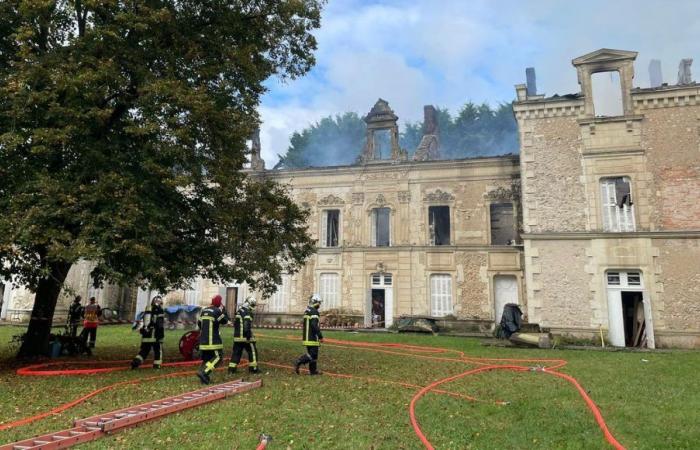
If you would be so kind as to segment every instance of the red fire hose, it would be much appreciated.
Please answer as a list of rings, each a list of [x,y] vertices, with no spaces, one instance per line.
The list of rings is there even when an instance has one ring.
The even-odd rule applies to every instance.
[[[427,449],[433,449],[432,445],[421,428],[415,410],[416,403],[428,392],[433,392],[474,401],[484,401],[468,395],[437,389],[441,385],[475,374],[497,370],[506,370],[518,372],[535,371],[545,373],[565,380],[575,387],[593,415],[606,440],[618,450],[624,450],[623,446],[617,441],[608,428],[598,407],[574,377],[556,370],[566,365],[567,361],[560,359],[527,359],[470,357],[460,351],[441,348],[391,343],[378,343],[325,339],[325,345],[344,348],[362,348],[367,351],[441,361],[469,363],[481,366],[433,382],[423,386],[397,381],[328,372],[323,372],[329,376],[341,378],[361,379],[374,383],[387,383],[418,390],[409,404],[409,415],[411,424],[416,434]],[[120,382],[105,386],[44,413],[0,425],[0,431],[27,424],[64,411],[101,393],[115,388],[165,378],[192,375],[194,371],[185,371]],[[68,364],[66,362],[37,364],[18,369],[18,375],[31,376],[56,376],[97,374],[129,369],[126,361],[90,362],[70,362],[79,365],[95,364],[116,365],[112,367],[94,367],[83,369],[45,370],[52,366]],[[164,367],[175,367],[195,365],[200,361],[180,361],[163,364]],[[268,436],[262,435],[258,450],[265,449],[270,440]],[[263,363],[269,366],[292,369],[294,367],[272,363]],[[271,339],[297,340],[297,337],[278,338],[264,336]],[[535,367],[515,364],[517,363],[540,364]],[[507,402],[494,401],[499,405]]]

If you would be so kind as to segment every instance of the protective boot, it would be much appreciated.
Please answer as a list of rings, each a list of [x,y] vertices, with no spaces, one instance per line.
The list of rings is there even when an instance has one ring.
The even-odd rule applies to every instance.
[[[311,361],[309,364],[309,375],[319,375],[322,373],[318,371],[317,366],[317,362],[315,361]]]
[[[141,364],[143,360],[140,356],[139,354],[138,356],[134,358],[131,362],[131,369],[133,370],[138,368]]]
[[[228,369],[228,374],[235,374],[237,371],[237,365],[233,364],[229,364]]]
[[[197,375],[200,380],[202,384],[206,384],[206,385],[210,384],[211,381],[209,375],[206,373],[200,368],[197,372]]]
[[[311,357],[307,354],[303,354],[303,355],[299,357],[295,363],[294,368],[296,374],[300,374],[300,366],[310,363],[312,361]]]
[[[258,373],[260,372],[257,366],[255,367],[249,367],[248,369],[249,373]]]

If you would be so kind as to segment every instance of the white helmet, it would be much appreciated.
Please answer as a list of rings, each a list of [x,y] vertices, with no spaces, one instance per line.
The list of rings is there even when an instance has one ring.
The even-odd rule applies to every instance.
[[[310,296],[308,304],[311,305],[320,305],[322,302],[322,300],[319,294],[317,293],[315,293]]]
[[[257,300],[252,296],[247,296],[242,306],[245,307],[247,307],[253,309],[255,308],[257,304]]]

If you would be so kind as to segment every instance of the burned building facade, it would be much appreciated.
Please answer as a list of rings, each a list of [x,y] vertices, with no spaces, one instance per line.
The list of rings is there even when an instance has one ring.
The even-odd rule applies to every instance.
[[[576,95],[547,97],[528,94],[526,85],[516,85],[517,97],[514,108],[520,131],[524,250],[526,283],[526,308],[529,320],[558,333],[594,336],[602,331],[612,344],[618,346],[646,345],[700,347],[700,155],[700,85],[691,82],[687,60],[682,61],[678,84],[641,89],[633,87],[635,52],[602,49],[572,60],[582,91]],[[596,95],[592,81],[594,73],[619,73],[619,114],[605,117],[597,111]]]
[[[292,197],[310,212],[309,229],[319,248],[299,273],[284,276],[276,294],[262,302],[260,317],[271,323],[295,322],[313,291],[322,294],[325,310],[340,309],[361,325],[388,327],[401,315],[437,317],[463,323],[466,329],[488,331],[497,323],[505,303],[519,303],[529,322],[556,333],[605,340],[615,346],[700,347],[700,86],[691,81],[689,59],[682,62],[677,85],[662,84],[657,62],[653,69],[651,88],[633,88],[635,52],[603,49],[572,60],[582,91],[577,94],[546,97],[537,93],[533,71],[527,71],[528,85],[517,85],[514,109],[520,136],[520,155],[454,160],[441,160],[435,108],[426,105],[422,140],[411,153],[399,146],[398,118],[387,102],[380,99],[365,117],[368,137],[357,145],[359,155],[354,165],[288,170],[264,170],[258,139],[253,139],[251,175],[270,177],[289,186]],[[198,279],[190,290],[168,293],[169,302],[202,305],[215,293],[223,294],[229,310],[250,293],[244,284],[217,285]],[[598,105],[593,76],[609,72],[619,77],[617,113],[606,115]],[[132,293],[132,312],[142,309],[153,292]]]

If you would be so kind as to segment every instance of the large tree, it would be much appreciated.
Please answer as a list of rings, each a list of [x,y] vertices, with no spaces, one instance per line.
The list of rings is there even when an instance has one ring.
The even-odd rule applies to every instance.
[[[57,298],[70,267],[80,260],[94,261],[93,282],[134,283],[163,290],[184,287],[195,277],[246,282],[260,291],[271,293],[284,271],[296,272],[313,250],[305,225],[306,213],[294,204],[285,188],[263,178],[247,176],[242,169],[246,159],[246,140],[258,123],[257,109],[265,80],[272,75],[295,78],[311,68],[316,43],[310,32],[319,26],[321,1],[303,0],[3,0],[0,7],[0,276],[35,290],[35,302],[20,356],[40,354],[46,349]]]

